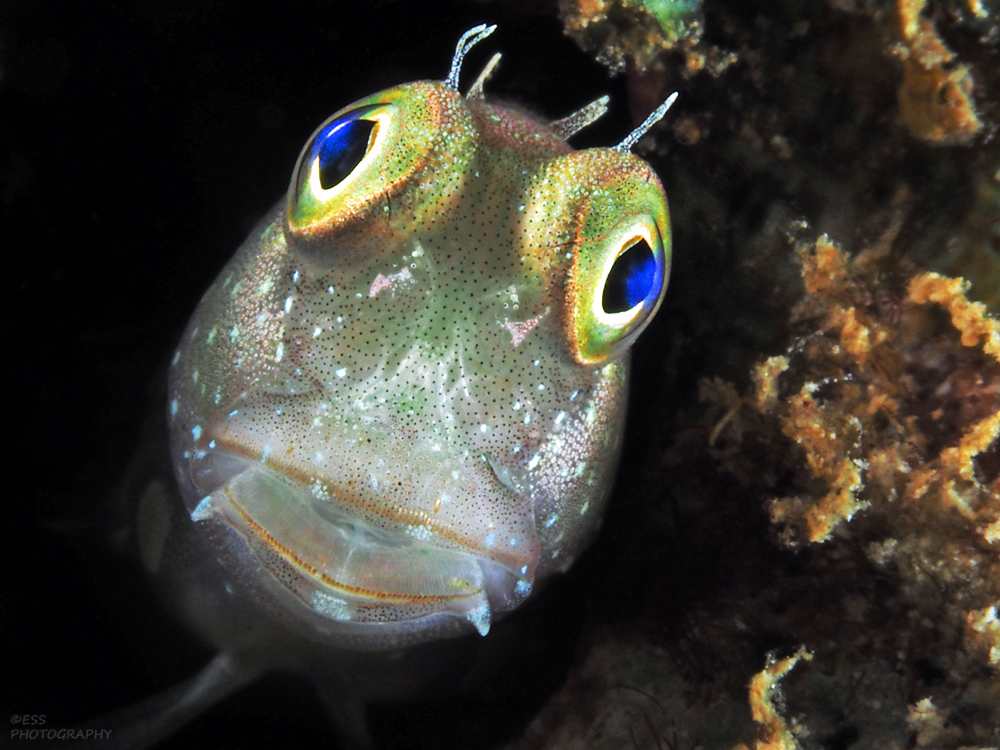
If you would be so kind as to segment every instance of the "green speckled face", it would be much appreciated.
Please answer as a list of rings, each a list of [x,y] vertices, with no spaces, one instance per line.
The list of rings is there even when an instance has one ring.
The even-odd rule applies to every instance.
[[[255,576],[289,619],[319,616],[330,636],[394,632],[393,644],[473,627],[485,634],[493,614],[518,607],[541,578],[567,567],[594,536],[617,464],[625,409],[629,346],[654,313],[666,285],[670,239],[666,199],[648,164],[613,148],[574,152],[553,128],[525,114],[459,94],[449,83],[419,82],[377,93],[340,111],[320,127],[300,155],[288,194],[247,240],[200,303],[172,363],[170,407],[174,457],[188,510],[216,546],[236,586]]]

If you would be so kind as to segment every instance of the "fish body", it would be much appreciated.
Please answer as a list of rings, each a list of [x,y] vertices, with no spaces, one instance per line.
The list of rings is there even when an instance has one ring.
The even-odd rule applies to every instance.
[[[594,107],[554,124],[482,97],[482,77],[465,97],[456,88],[461,59],[467,47],[490,32],[479,27],[461,40],[449,80],[411,83],[374,94],[337,112],[318,128],[302,150],[288,191],[237,251],[197,307],[171,361],[166,416],[173,480],[149,483],[138,504],[141,560],[175,613],[220,652],[191,691],[215,699],[271,668],[291,669],[329,687],[364,662],[364,652],[393,653],[468,633],[486,636],[496,620],[520,606],[545,579],[569,568],[599,528],[620,453],[627,395],[629,348],[660,306],[669,272],[670,232],[666,197],[654,170],[628,151],[635,134],[620,147],[573,151],[564,138],[593,117]]]
[[[265,600],[281,620],[305,622],[347,648],[388,648],[473,630],[486,634],[495,616],[515,609],[546,576],[566,569],[592,538],[599,524],[620,452],[628,378],[628,347],[653,315],[666,287],[670,247],[666,199],[654,171],[630,153],[613,149],[572,150],[554,128],[521,111],[462,95],[446,82],[422,81],[379,92],[336,113],[316,131],[299,158],[288,193],[244,243],[200,302],[171,364],[168,420],[176,474],[189,521],[212,542],[233,596]]]

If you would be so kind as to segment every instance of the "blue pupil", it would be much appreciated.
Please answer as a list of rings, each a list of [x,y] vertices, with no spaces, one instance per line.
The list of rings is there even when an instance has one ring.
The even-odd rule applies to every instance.
[[[335,121],[322,130],[314,141],[313,156],[319,158],[319,178],[321,187],[325,190],[331,189],[346,179],[362,160],[367,153],[371,134],[375,126],[375,122],[348,116]]]
[[[648,243],[643,239],[639,239],[615,260],[606,280],[602,296],[602,306],[605,312],[609,314],[627,311],[644,301],[652,293],[657,273],[656,259]]]

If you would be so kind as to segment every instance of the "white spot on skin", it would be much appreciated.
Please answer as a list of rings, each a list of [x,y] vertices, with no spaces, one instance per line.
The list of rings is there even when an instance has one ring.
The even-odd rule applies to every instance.
[[[170,406],[171,416],[176,416],[178,409],[178,403],[177,399],[172,399]]]
[[[202,429],[200,425],[195,425],[191,432],[194,439],[197,442],[200,438],[202,433]]]
[[[523,342],[525,338],[531,331],[535,329],[544,316],[543,314],[522,322],[512,321],[505,321],[499,325],[504,328],[510,333],[512,345],[516,348]]]
[[[527,469],[530,471],[536,468],[540,461],[540,454],[536,453],[532,458],[527,465]]]
[[[262,463],[266,461],[272,450],[270,445],[265,445],[263,449],[261,461]]]
[[[284,346],[282,342],[278,343],[275,355],[275,361],[278,362],[282,361],[284,350]]]
[[[322,591],[315,591],[312,597],[311,605],[317,612],[337,621],[346,622],[351,620],[351,615],[350,608],[346,600],[331,595]]]
[[[420,541],[425,541],[430,538],[431,532],[428,527],[421,525],[408,525],[405,530],[408,535]]]
[[[388,290],[392,290],[395,284],[407,281],[413,277],[409,268],[403,268],[400,272],[386,276],[379,273],[372,283],[368,294],[369,298],[375,298],[383,291]]]
[[[230,337],[231,341],[237,340],[240,334],[238,326],[234,325],[230,332]]]
[[[467,620],[472,623],[481,636],[485,636],[489,633],[491,613],[488,603],[484,602],[474,609],[466,614]]]
[[[205,496],[199,503],[191,515],[191,519],[196,522],[205,520],[211,517],[213,508],[212,509],[211,496]]]
[[[347,373],[347,369],[345,368],[341,368],[337,370],[336,369],[335,373],[338,378],[343,378],[345,377]]]

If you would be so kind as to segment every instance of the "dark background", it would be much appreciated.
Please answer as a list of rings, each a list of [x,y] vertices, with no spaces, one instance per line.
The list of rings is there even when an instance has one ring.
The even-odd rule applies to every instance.
[[[100,520],[139,438],[144,414],[159,407],[157,379],[197,300],[258,218],[283,194],[299,150],[313,129],[336,109],[381,88],[423,78],[444,78],[460,33],[479,22],[499,22],[500,29],[468,57],[462,87],[467,87],[494,50],[505,55],[487,90],[556,119],[606,92],[613,96],[611,115],[575,139],[576,146],[615,144],[632,127],[622,86],[562,35],[554,2],[260,2],[253,4],[222,0],[148,0],[85,2],[6,0],[0,6],[0,234],[6,287],[4,424],[14,447],[6,450],[3,605],[4,653],[0,668],[0,721],[17,714],[45,714],[47,727],[73,726],[167,687],[195,673],[211,657],[160,611],[137,566],[108,548]],[[487,747],[516,736],[559,683],[574,653],[577,622],[593,607],[586,578],[611,557],[603,538],[572,575],[556,583],[526,618],[539,631],[534,658],[473,692],[412,707],[374,707],[375,735],[388,747]],[[331,746],[330,726],[309,686],[278,675],[238,694],[176,736],[170,747]],[[657,370],[639,376],[643,416],[633,422],[623,484],[640,475],[650,447],[643,437],[660,404],[650,392]],[[663,355],[667,324],[658,320],[637,353],[641,364]]]

